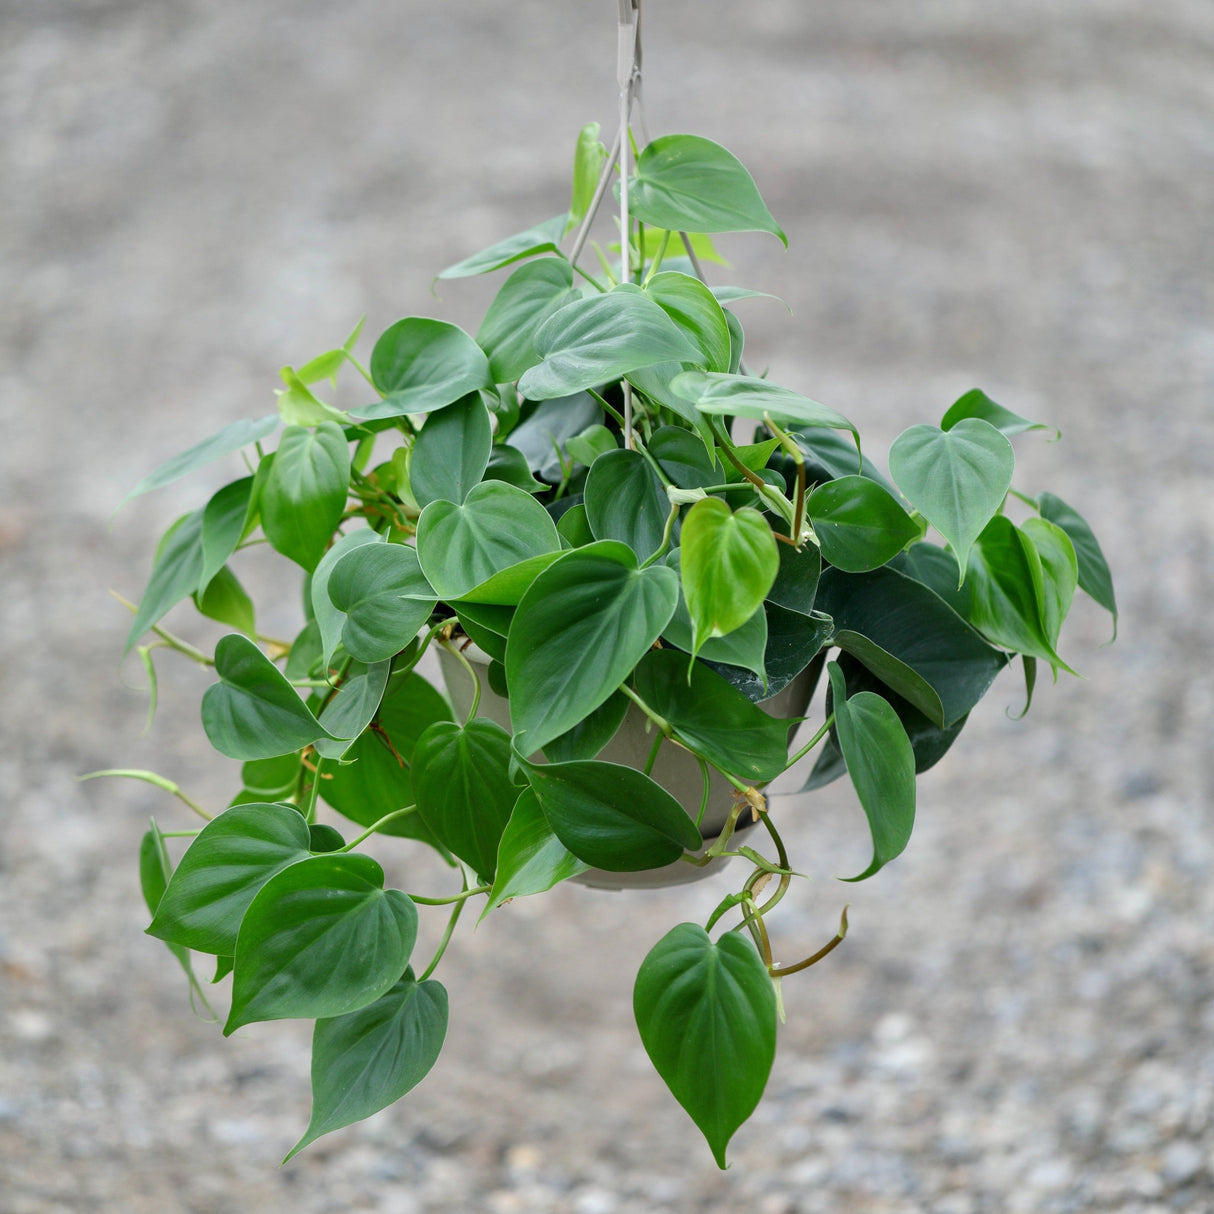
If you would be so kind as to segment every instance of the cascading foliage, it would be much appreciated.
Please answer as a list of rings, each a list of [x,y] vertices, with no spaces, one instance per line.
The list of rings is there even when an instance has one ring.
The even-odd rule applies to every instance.
[[[1039,660],[1066,671],[1058,639],[1077,587],[1117,616],[1110,573],[1088,523],[1060,498],[1013,489],[1013,437],[1040,428],[975,390],[893,442],[887,478],[861,451],[857,427],[834,410],[747,371],[737,304],[758,293],[704,281],[717,232],[780,231],[742,163],[711,140],[670,134],[641,149],[629,184],[628,281],[603,249],[592,272],[561,251],[613,164],[592,125],[578,139],[572,209],[448,268],[441,279],[509,270],[475,337],[442,320],[409,316],[385,330],[363,367],[351,339],[298,368],[284,368],[275,414],[230,425],[144,478],[134,497],[240,451],[249,469],[165,532],[129,635],[155,687],[154,651],[171,649],[215,669],[201,724],[217,752],[244,765],[231,805],[213,817],[163,776],[123,770],[175,793],[208,821],[198,831],[147,832],[139,854],[151,934],[165,941],[192,978],[190,951],[215,957],[215,981],[232,976],[226,1033],[258,1020],[314,1018],[312,1119],[292,1152],[401,1098],[438,1059],[448,1018],[446,990],[432,975],[466,903],[507,921],[509,899],[540,893],[590,867],[618,873],[741,855],[746,873],[705,924],[680,923],[655,944],[635,981],[635,1013],[645,1049],[724,1167],[727,1142],[758,1103],[774,1059],[780,977],[813,964],[844,936],[794,966],[774,965],[766,922],[795,876],[775,819],[801,812],[797,798],[771,812],[760,788],[817,746],[807,791],[849,775],[872,832],[871,876],[907,846],[915,811],[915,776],[940,760],[1002,668],[1019,655],[1030,701]],[[487,685],[508,698],[512,732],[477,713],[479,680],[467,720],[416,669],[424,652],[441,645],[462,662],[469,642],[488,655]],[[254,605],[237,576],[243,548],[265,541],[282,557],[283,595],[304,597],[304,625],[288,644],[258,634]],[[358,848],[374,833],[400,838],[405,873],[411,848],[435,848],[453,870],[449,892],[386,889],[383,868]],[[778,719],[759,707],[798,678],[814,680],[828,671],[822,727],[790,747],[799,719]],[[660,746],[690,751],[706,776],[700,804],[682,805],[648,774]],[[206,654],[161,627],[160,618],[182,599],[234,630]],[[654,748],[631,768],[597,758],[630,710],[649,718]],[[413,957],[419,910],[451,916],[437,954],[422,966]],[[707,831],[708,773],[718,772],[736,793],[721,829]],[[339,410],[317,394],[340,375],[358,379],[366,404]],[[739,842],[734,829],[754,819],[765,828],[772,856]],[[193,836],[174,868],[165,840]]]

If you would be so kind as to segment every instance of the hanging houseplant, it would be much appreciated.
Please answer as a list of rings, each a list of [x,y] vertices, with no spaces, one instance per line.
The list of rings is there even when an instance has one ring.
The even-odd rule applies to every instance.
[[[128,638],[152,675],[152,652],[170,647],[215,670],[201,719],[212,746],[242,764],[242,788],[214,817],[160,775],[125,771],[172,791],[207,820],[198,831],[147,832],[139,862],[152,925],[192,976],[190,950],[210,955],[233,987],[225,1034],[257,1020],[314,1018],[312,1119],[292,1152],[399,1099],[435,1064],[447,1026],[447,993],[433,974],[465,905],[499,917],[506,902],[573,878],[604,885],[699,874],[733,856],[739,879],[705,924],[679,923],[657,941],[635,979],[635,1016],[647,1052],[724,1167],[727,1141],[758,1103],[774,1058],[780,979],[825,956],[845,932],[795,966],[773,964],[767,922],[796,875],[762,787],[816,749],[808,791],[848,775],[872,830],[871,876],[907,846],[915,811],[915,776],[940,760],[1002,668],[1019,657],[1031,697],[1038,661],[1064,671],[1058,637],[1077,587],[1116,615],[1109,570],[1089,526],[1060,498],[1013,489],[1013,435],[1040,428],[975,390],[892,443],[888,478],[866,457],[853,421],[791,389],[748,373],[734,303],[756,292],[709,283],[701,267],[715,233],[762,230],[784,239],[745,167],[719,144],[693,135],[664,135],[632,154],[628,123],[637,84],[636,11],[621,0],[621,136],[609,150],[591,125],[578,138],[571,209],[445,270],[442,279],[508,271],[475,337],[442,320],[408,316],[380,335],[364,368],[351,339],[283,376],[276,413],[230,425],[144,478],[132,495],[165,485],[210,461],[244,451],[250,469],[165,532]],[[232,569],[244,547],[263,539],[282,557],[283,595],[303,595],[307,621],[289,644],[258,635],[252,602]],[[396,836],[406,849],[436,848],[461,888],[440,896],[386,887],[382,867],[358,847],[373,834]],[[182,599],[235,629],[206,654],[161,627],[161,616]],[[579,263],[599,203],[614,182],[619,202],[619,260]],[[451,916],[437,954],[422,966],[412,958],[419,911]],[[342,411],[320,399],[318,386],[340,374],[362,377],[367,403]],[[417,670],[431,649],[444,660],[450,700]],[[799,729],[812,689],[826,671],[824,720]],[[166,838],[192,837],[174,866]],[[1003,511],[1013,498],[1028,508],[1018,524]]]

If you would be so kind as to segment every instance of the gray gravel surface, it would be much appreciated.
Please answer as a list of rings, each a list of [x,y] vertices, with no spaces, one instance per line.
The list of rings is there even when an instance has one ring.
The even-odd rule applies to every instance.
[[[109,1212],[626,1212],[1197,1211],[1214,1209],[1214,738],[1212,391],[1214,380],[1214,9],[1207,0],[944,0],[901,6],[862,0],[663,0],[646,10],[647,113],[654,131],[694,130],[742,152],[792,243],[751,235],[722,241],[740,280],[789,301],[746,304],[750,362],[855,418],[875,451],[976,383],[1016,410],[1061,426],[1064,442],[1020,439],[1020,485],[1055,490],[1095,521],[1114,565],[1124,615],[1116,647],[1099,610],[1080,602],[1065,653],[1086,677],[1044,686],[1026,722],[1011,722],[1022,692],[1007,675],[923,788],[911,848],[874,881],[852,889],[832,879],[865,863],[861,811],[839,788],[776,807],[811,881],[774,925],[788,959],[819,946],[850,899],[853,933],[828,962],[785,986],[789,1017],[765,1100],[735,1141],[724,1175],[649,1067],[631,1023],[631,976],[648,947],[677,920],[702,918],[729,882],[627,896],[572,888],[515,904],[454,943],[442,970],[454,1012],[444,1057],[413,1098],[277,1167],[307,1118],[309,1033],[299,1024],[252,1025],[228,1040],[189,1011],[182,975],[144,927],[133,856],[147,816],[188,825],[154,788],[73,781],[99,766],[154,766],[216,806],[231,792],[233,766],[213,759],[195,722],[206,675],[162,660],[161,713],[145,737],[139,669],[118,663],[127,620],[107,591],[139,594],[156,533],[221,481],[205,472],[111,518],[124,492],[152,465],[230,420],[269,411],[277,367],[333,345],[365,310],[372,333],[404,314],[437,314],[474,327],[487,284],[448,284],[435,301],[428,282],[442,265],[563,207],[573,137],[583,120],[614,127],[614,4],[264,0],[0,0],[0,814],[0,1212]],[[290,629],[296,605],[270,609],[267,628]]]

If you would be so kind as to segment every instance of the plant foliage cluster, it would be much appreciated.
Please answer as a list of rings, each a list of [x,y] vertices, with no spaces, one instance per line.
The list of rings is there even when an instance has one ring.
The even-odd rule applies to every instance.
[[[216,980],[232,976],[226,1031],[281,1017],[314,1019],[312,1119],[292,1152],[395,1101],[420,1081],[438,1058],[447,1023],[447,992],[433,975],[463,907],[478,900],[486,914],[592,868],[618,873],[743,856],[747,875],[704,924],[680,923],[656,943],[635,980],[635,1016],[648,1055],[724,1166],[727,1141],[758,1103],[774,1058],[781,977],[814,962],[844,936],[795,966],[773,963],[766,922],[795,875],[762,787],[816,746],[810,790],[848,775],[872,831],[871,876],[906,848],[915,814],[915,777],[942,758],[1003,666],[1020,657],[1030,700],[1038,662],[1066,671],[1058,636],[1078,588],[1116,615],[1109,571],[1090,527],[1066,502],[1013,489],[1013,436],[1043,428],[974,391],[893,442],[886,476],[862,453],[856,426],[836,411],[749,371],[737,306],[757,292],[705,281],[716,233],[779,230],[743,164],[713,141],[665,135],[640,149],[628,181],[627,249],[599,249],[594,271],[577,264],[596,198],[617,173],[593,125],[577,141],[572,208],[446,269],[441,279],[507,272],[475,336],[437,318],[405,317],[380,335],[364,368],[351,339],[297,368],[285,367],[274,414],[233,424],[148,475],[132,494],[158,488],[216,459],[243,451],[249,469],[165,532],[129,634],[156,687],[152,653],[169,647],[215,669],[201,706],[203,728],[218,753],[241,762],[242,787],[213,819],[165,778],[139,772],[209,816],[199,831],[147,832],[139,858],[152,932],[190,969],[190,950],[215,957]],[[267,542],[301,586],[306,623],[289,643],[264,638],[236,570],[243,548]],[[438,850],[461,888],[440,896],[385,887],[384,869],[359,847],[374,833]],[[814,682],[827,671],[823,725],[798,748],[789,744],[802,718],[779,719],[762,706],[795,680]],[[688,751],[705,775],[700,803],[684,806],[649,774],[660,747]],[[417,670],[430,647],[446,647],[475,687],[466,718]],[[233,630],[206,654],[164,629],[161,617],[183,599]],[[645,714],[654,746],[631,767],[599,758],[628,712]],[[425,966],[414,961],[419,907],[450,915],[440,949]],[[356,377],[367,403],[340,410],[320,395],[340,374]],[[482,682],[509,703],[510,730],[477,713]],[[717,772],[736,794],[714,824],[708,776]],[[740,842],[741,827],[761,823],[772,856]],[[166,838],[192,836],[174,868]],[[466,659],[469,642],[486,657],[480,677]],[[350,827],[319,821],[321,802]]]

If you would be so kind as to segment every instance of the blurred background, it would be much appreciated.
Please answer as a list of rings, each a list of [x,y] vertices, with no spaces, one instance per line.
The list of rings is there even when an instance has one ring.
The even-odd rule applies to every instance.
[[[125,492],[150,468],[229,421],[271,411],[277,370],[339,343],[364,312],[369,339],[401,315],[435,315],[472,328],[500,279],[429,285],[442,266],[565,208],[574,140],[584,121],[615,131],[615,3],[257,0],[0,0],[0,1210],[5,1214],[338,1211],[608,1214],[1210,1210],[1214,1201],[1214,736],[1214,476],[1214,8],[1205,0],[1027,0],[815,1],[651,0],[644,12],[645,103],[650,130],[708,135],[742,156],[791,242],[725,236],[718,278],[780,295],[741,304],[749,363],[855,419],[872,454],[976,384],[1013,410],[1061,427],[1063,442],[1018,438],[1018,487],[1053,490],[1090,518],[1113,566],[1122,614],[1118,643],[1093,603],[1078,601],[1062,654],[1086,677],[1043,685],[1025,722],[1017,676],[1004,675],[944,762],[922,780],[917,831],[904,857],[859,888],[833,881],[867,862],[863,814],[841,786],[774,805],[807,873],[773,924],[786,961],[824,944],[849,900],[853,932],[826,963],[784,984],[789,1017],[766,1096],[719,1174],[697,1132],[651,1070],[631,1022],[631,980],[644,953],[675,921],[703,918],[731,884],[718,876],[688,890],[624,895],[573,888],[515,903],[455,940],[441,969],[453,1016],[441,1061],[413,1097],[277,1166],[307,1121],[309,1029],[297,1023],[250,1026],[228,1041],[190,1010],[182,973],[145,927],[134,856],[150,812],[168,829],[191,825],[173,801],[146,785],[74,780],[97,767],[153,767],[215,807],[233,793],[235,765],[212,756],[196,720],[205,672],[161,658],[161,710],[146,736],[142,670],[119,659],[130,617],[107,593],[140,594],[157,534],[234,472],[210,468],[114,515]],[[218,636],[181,613],[168,621],[206,645]],[[263,621],[272,633],[299,617],[289,600]]]

